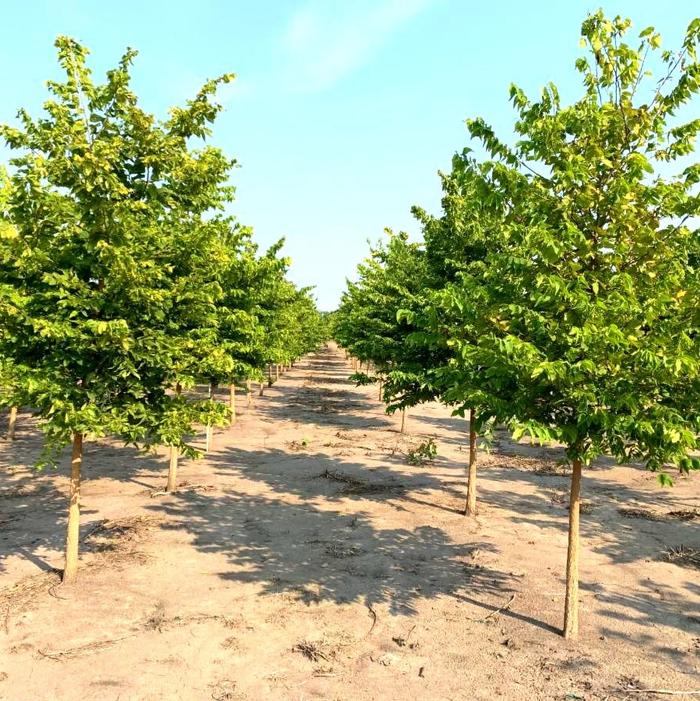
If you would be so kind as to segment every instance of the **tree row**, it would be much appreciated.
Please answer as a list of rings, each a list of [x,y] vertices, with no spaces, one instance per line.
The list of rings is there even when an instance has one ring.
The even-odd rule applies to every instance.
[[[282,241],[261,253],[249,228],[238,224],[226,211],[235,194],[228,181],[234,161],[205,141],[221,108],[214,98],[219,85],[233,80],[232,74],[207,82],[187,105],[171,109],[168,118],[160,121],[142,109],[130,85],[130,68],[136,52],[129,50],[101,84],[96,83],[86,63],[88,50],[71,39],[60,36],[56,43],[64,81],[48,81],[50,95],[38,119],[20,109],[17,126],[0,126],[0,133],[13,153],[7,169],[0,172],[0,396],[13,422],[17,407],[30,407],[46,437],[43,464],[54,464],[66,444],[72,444],[71,482],[64,582],[74,581],[78,563],[80,479],[84,440],[110,436],[143,450],[169,445],[170,461],[167,489],[176,489],[178,456],[197,457],[192,440],[198,425],[206,426],[208,443],[212,428],[235,421],[235,387],[251,392],[251,382],[264,382],[270,366],[286,366],[318,346],[326,336],[325,323],[308,288],[297,289],[286,277],[290,261],[280,255]],[[213,402],[213,389],[228,386],[229,403]],[[203,384],[209,387],[208,395],[193,390]]]
[[[417,207],[413,210],[422,227],[423,242],[414,244],[401,232],[375,247],[347,288],[333,322],[335,338],[355,357],[374,369],[355,376],[359,382],[379,381],[389,412],[436,399],[453,408],[455,415],[469,416],[470,460],[465,514],[477,511],[477,437],[500,425],[512,431],[513,437],[563,445],[571,471],[564,635],[574,637],[578,629],[579,512],[582,469],[603,454],[657,471],[661,484],[670,486],[672,470],[684,475],[700,467],[697,454],[700,425],[700,236],[698,231],[700,166],[693,148],[700,125],[698,112],[700,19],[693,20],[678,51],[662,50],[660,37],[651,26],[630,41],[631,21],[597,12],[582,22],[581,43],[586,50],[575,64],[583,85],[580,98],[567,104],[552,83],[535,100],[513,85],[509,95],[515,111],[514,138],[500,139],[483,118],[466,121],[473,145],[454,156],[451,171],[442,175],[442,211],[436,217]]]

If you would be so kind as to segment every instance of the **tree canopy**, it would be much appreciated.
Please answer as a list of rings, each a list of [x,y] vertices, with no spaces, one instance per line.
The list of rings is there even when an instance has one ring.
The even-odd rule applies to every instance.
[[[634,44],[627,43],[631,21],[597,12],[583,22],[581,35],[586,54],[575,63],[583,84],[583,96],[567,106],[552,83],[534,101],[515,85],[509,92],[516,113],[513,144],[499,138],[483,118],[467,120],[468,130],[477,147],[454,156],[452,172],[443,176],[443,212],[437,217],[413,208],[423,226],[424,242],[413,246],[412,257],[423,262],[422,290],[394,289],[384,296],[374,292],[397,274],[388,266],[359,266],[360,282],[350,284],[339,313],[338,338],[359,358],[382,349],[378,318],[390,332],[391,347],[414,357],[422,386],[462,415],[468,407],[476,429],[493,420],[511,428],[517,440],[525,434],[538,441],[562,443],[573,470],[565,632],[575,636],[577,625],[578,510],[581,468],[603,453],[623,462],[639,462],[658,473],[661,484],[671,484],[671,469],[686,473],[700,467],[695,456],[700,430],[700,338],[697,307],[700,166],[691,160],[700,119],[686,117],[700,89],[700,19],[691,22],[679,51],[661,50],[661,38],[652,27],[642,30]],[[400,299],[398,310],[386,298]]]

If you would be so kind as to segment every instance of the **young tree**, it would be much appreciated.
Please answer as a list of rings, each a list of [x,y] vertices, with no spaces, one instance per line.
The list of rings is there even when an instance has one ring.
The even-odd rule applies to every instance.
[[[359,279],[358,283],[349,283],[335,318],[335,337],[358,361],[372,364],[375,375],[358,372],[354,378],[361,383],[369,383],[379,379],[383,385],[383,398],[388,405],[388,412],[400,410],[405,413],[406,408],[434,398],[435,392],[424,369],[435,365],[434,348],[408,344],[407,340],[416,329],[405,310],[422,307],[427,275],[425,253],[420,245],[409,243],[406,233],[394,234],[388,230],[389,242],[372,249],[370,258],[358,267]]]
[[[11,241],[18,235],[10,220],[9,213],[9,205],[11,190],[10,180],[5,169],[0,166],[0,269],[5,267],[11,263]],[[12,363],[9,358],[0,355],[0,407],[8,407],[7,439],[14,440],[17,412],[17,406],[11,404],[13,378]]]
[[[275,245],[263,256],[257,257],[257,248],[251,241],[252,232],[248,227],[231,227],[225,239],[230,255],[221,278],[222,297],[217,302],[218,324],[216,348],[233,362],[227,366],[221,365],[209,368],[209,381],[215,386],[225,382],[229,385],[230,409],[234,411],[235,384],[254,378],[262,381],[266,367],[269,373],[271,366],[286,365],[315,346],[320,322],[313,302],[306,289],[298,290],[284,277],[289,264],[287,259],[278,257],[282,242]]]
[[[257,257],[257,248],[252,240],[252,232],[250,228],[237,225],[232,227],[227,237],[229,247],[238,253],[231,258],[222,280],[223,298],[219,307],[219,331],[220,343],[234,360],[232,369],[219,379],[229,385],[229,403],[231,425],[236,422],[235,393],[237,385],[243,386],[260,372],[259,368],[262,360],[256,357],[255,350],[263,330],[256,313],[255,301],[262,267]]]
[[[462,153],[454,156],[451,174],[441,174],[443,193],[441,217],[434,217],[417,207],[413,208],[414,215],[422,222],[428,272],[424,302],[413,309],[399,312],[419,330],[409,335],[407,342],[414,347],[419,345],[431,349],[432,366],[423,368],[437,398],[454,409],[453,413],[462,416],[469,415],[469,463],[465,515],[475,515],[477,510],[477,436],[482,429],[485,418],[492,422],[504,407],[497,396],[502,390],[500,376],[487,373],[474,352],[479,335],[483,330],[480,297],[483,293],[480,287],[492,227],[498,223],[502,215],[502,201],[494,196],[487,172],[482,170],[466,148]],[[466,301],[459,292],[466,286],[470,287],[469,297]]]
[[[20,110],[20,127],[3,126],[1,132],[9,146],[21,153],[14,158],[9,212],[18,235],[9,241],[10,256],[3,256],[0,272],[0,356],[13,362],[12,404],[34,407],[46,436],[46,458],[52,462],[66,443],[72,442],[71,482],[64,582],[73,582],[77,574],[80,482],[83,438],[111,435],[138,446],[168,444],[192,456],[197,453],[186,441],[194,422],[222,422],[224,413],[209,402],[193,401],[173,391],[182,378],[179,363],[187,353],[204,358],[208,339],[184,333],[177,317],[187,305],[178,298],[185,280],[194,281],[192,269],[182,274],[176,269],[186,255],[181,246],[201,244],[200,236],[209,230],[203,214],[224,205],[232,192],[224,185],[231,163],[217,148],[190,149],[190,141],[205,137],[220,107],[211,100],[219,83],[231,80],[229,75],[205,84],[197,96],[162,122],[141,110],[129,85],[129,69],[136,53],[129,49],[103,85],[95,84],[86,63],[87,50],[72,39],[60,37],[56,44],[65,82],[48,82],[52,98],[45,103],[45,113],[39,120]],[[208,263],[201,251],[200,265]]]
[[[477,304],[482,321],[477,338],[470,338],[468,346],[487,376],[498,375],[507,391],[503,397],[519,438],[525,432],[537,439],[563,443],[572,466],[564,634],[575,638],[578,628],[579,509],[582,467],[604,452],[624,462],[638,460],[660,473],[661,483],[668,483],[667,467],[672,465],[684,472],[698,467],[698,461],[687,456],[698,445],[700,376],[697,317],[690,315],[688,295],[696,279],[697,232],[688,227],[700,210],[695,189],[700,173],[696,163],[672,175],[672,165],[691,152],[700,120],[674,120],[700,91],[700,66],[695,55],[700,37],[700,19],[690,24],[680,52],[661,51],[662,77],[650,86],[645,73],[659,51],[660,38],[651,27],[641,32],[636,47],[624,42],[631,23],[618,17],[610,21],[600,11],[586,18],[581,33],[590,55],[576,62],[586,89],[582,99],[564,107],[553,84],[544,89],[541,100],[532,102],[516,86],[510,92],[518,113],[516,146],[506,146],[481,119],[468,122],[471,135],[481,141],[494,160],[481,166],[489,172],[494,198],[503,203],[501,221],[491,229],[483,273],[475,286],[467,277],[456,295],[455,304]]]
[[[281,326],[283,343],[286,350],[282,356],[282,365],[289,365],[297,359],[308,353],[316,350],[327,338],[327,329],[322,316],[317,310],[311,287],[291,288],[285,318]]]

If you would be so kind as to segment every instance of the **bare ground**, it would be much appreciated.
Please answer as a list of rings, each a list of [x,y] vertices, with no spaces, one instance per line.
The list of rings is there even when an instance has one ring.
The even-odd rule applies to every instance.
[[[182,462],[180,491],[163,496],[167,466],[165,455],[145,456],[105,440],[88,445],[83,493],[82,568],[78,586],[58,586],[66,513],[67,467],[36,474],[31,467],[41,448],[30,414],[20,414],[17,441],[0,443],[0,699],[216,699],[637,699],[668,698],[644,689],[682,691],[700,689],[700,480],[681,479],[673,490],[661,490],[645,471],[602,461],[585,474],[581,580],[581,634],[578,642],[565,642],[558,634],[563,606],[568,482],[558,449],[533,448],[498,436],[491,453],[480,455],[479,517],[463,517],[467,423],[437,404],[418,407],[408,416],[405,435],[399,434],[400,416],[386,417],[372,387],[357,388],[348,382],[349,365],[333,348],[301,361],[248,410],[241,394],[238,425],[216,435],[214,448],[203,460]],[[437,442],[439,456],[432,464],[409,466],[406,454],[430,436]]]

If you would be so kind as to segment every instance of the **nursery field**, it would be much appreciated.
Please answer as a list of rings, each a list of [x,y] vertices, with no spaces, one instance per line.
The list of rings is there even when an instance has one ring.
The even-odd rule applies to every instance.
[[[202,460],[181,460],[177,491],[163,493],[168,453],[147,457],[110,440],[86,443],[83,469],[80,579],[74,586],[59,586],[65,536],[69,454],[64,455],[57,471],[33,469],[42,444],[28,412],[19,413],[15,442],[0,442],[0,699],[144,699],[552,699],[653,699],[700,689],[700,488],[696,479],[680,477],[673,488],[661,489],[653,473],[599,459],[584,474],[581,505],[580,630],[577,641],[561,638],[567,536],[569,468],[560,464],[563,451],[517,443],[497,431],[490,452],[481,452],[477,517],[464,517],[469,424],[436,402],[410,409],[402,435],[400,414],[386,416],[376,385],[356,386],[348,378],[352,370],[342,351],[331,344],[298,362],[249,406],[241,394],[237,424],[215,434],[211,450]],[[434,460],[415,451],[432,437],[438,450]]]

